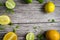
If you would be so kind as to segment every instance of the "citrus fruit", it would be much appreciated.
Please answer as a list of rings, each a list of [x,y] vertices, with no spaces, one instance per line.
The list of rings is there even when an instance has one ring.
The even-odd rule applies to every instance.
[[[3,40],[17,40],[17,35],[15,33],[11,32],[7,33],[4,37]]]
[[[59,32],[55,30],[48,30],[46,33],[46,38],[49,40],[59,40]]]
[[[24,0],[26,4],[27,3],[32,3],[32,0]]]
[[[35,38],[34,33],[31,32],[27,34],[26,39],[27,40],[34,40],[34,36]]]
[[[6,0],[9,1],[15,1],[13,0]]]
[[[55,8],[55,4],[53,2],[49,2],[47,3],[46,3],[45,7],[45,11],[48,13],[54,12]]]
[[[59,36],[60,38],[60,33]]]
[[[16,5],[14,1],[12,0],[13,1],[8,0],[8,2],[7,0],[5,4],[8,9],[12,9],[15,8]]]
[[[2,25],[6,25],[10,23],[11,22],[10,18],[6,15],[2,15],[1,17],[0,15],[0,24]]]
[[[43,0],[36,0],[40,3],[43,3],[45,1]]]

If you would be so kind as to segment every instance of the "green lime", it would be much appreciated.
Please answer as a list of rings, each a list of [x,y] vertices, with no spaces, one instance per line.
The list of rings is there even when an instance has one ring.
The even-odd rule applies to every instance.
[[[13,0],[6,0],[9,1],[15,1]]]
[[[32,3],[32,0],[25,0],[25,3]]]
[[[0,15],[0,24],[2,25],[6,25],[10,23],[11,22],[10,18],[6,15],[2,15],[1,17]]]
[[[6,1],[6,6],[8,9],[12,9],[15,8],[16,5],[14,1]]]
[[[34,37],[34,33],[31,32],[27,34],[26,39],[27,40],[34,40],[35,36]]]
[[[39,3],[43,3],[45,1],[43,0],[38,0]]]

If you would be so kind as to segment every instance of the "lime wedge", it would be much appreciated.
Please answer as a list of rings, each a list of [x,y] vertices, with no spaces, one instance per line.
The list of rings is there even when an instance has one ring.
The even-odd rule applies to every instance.
[[[1,17],[0,15],[0,24],[2,25],[6,25],[10,23],[11,22],[10,18],[6,15],[2,15]]]
[[[14,1],[9,1],[11,0],[7,1],[6,2],[5,4],[8,9],[12,9],[15,8],[16,5]]]
[[[27,40],[34,40],[34,36],[35,38],[34,33],[31,33],[31,32],[27,34],[26,39]]]

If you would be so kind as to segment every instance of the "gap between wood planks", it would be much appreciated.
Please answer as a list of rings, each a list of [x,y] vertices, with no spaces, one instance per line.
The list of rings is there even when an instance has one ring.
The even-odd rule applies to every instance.
[[[46,23],[60,23],[60,22],[30,22],[28,23],[12,23],[15,24],[35,24]]]

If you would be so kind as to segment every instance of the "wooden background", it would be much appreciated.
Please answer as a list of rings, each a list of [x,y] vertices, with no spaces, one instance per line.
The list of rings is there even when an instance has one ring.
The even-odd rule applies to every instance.
[[[49,1],[48,0],[44,0],[44,3],[43,4],[39,4],[38,1],[34,0],[33,1],[31,4],[26,4],[21,1],[23,0],[15,0],[16,4],[16,6],[14,10],[16,12],[14,14],[8,13],[3,12],[5,11],[5,7],[0,7],[0,15],[1,15],[5,14],[10,16],[12,23],[13,23],[15,24],[11,27],[12,26],[7,25],[5,29],[6,30],[1,30],[0,33],[0,40],[2,40],[3,37],[5,33],[9,32],[13,30],[12,27],[17,27],[15,26],[18,25],[19,25],[19,28],[16,32],[18,36],[18,40],[24,40],[25,39],[25,35],[29,32],[34,32],[35,36],[36,35],[40,33],[44,33],[43,32],[51,29],[60,30],[60,0],[49,0],[55,3],[56,7],[55,11],[53,13],[49,14],[48,14],[44,12],[43,11],[44,8],[42,8],[45,3]],[[52,23],[48,22],[49,19],[55,19],[56,22]],[[0,0],[1,3],[2,1],[4,4],[6,0]],[[34,31],[33,27],[36,26],[37,27]],[[42,30],[44,31],[41,31]]]

